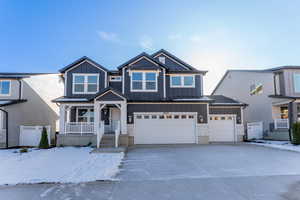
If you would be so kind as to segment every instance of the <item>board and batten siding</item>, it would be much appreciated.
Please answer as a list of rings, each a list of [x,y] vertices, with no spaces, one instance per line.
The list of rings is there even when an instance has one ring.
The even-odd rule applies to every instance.
[[[158,104],[160,103],[152,104],[146,104],[142,103],[144,104],[128,104],[127,107],[128,120],[131,116],[132,120],[132,121],[127,120],[128,124],[134,123],[134,118],[133,114],[137,112],[197,112],[198,114],[197,119],[198,123],[202,123],[207,123],[207,104],[203,103],[204,104],[200,104],[192,103],[194,104],[182,103],[165,103]],[[200,121],[199,117],[201,114],[203,121],[201,122]]]
[[[106,76],[106,72],[96,67],[88,62],[84,62],[70,70],[66,72],[67,79],[66,92],[66,96],[69,97],[86,97],[93,96],[93,94],[73,94],[72,89],[73,91],[73,74],[79,73],[88,74],[99,74],[99,91],[103,90],[105,87]]]
[[[192,98],[190,97],[196,98],[200,98],[202,94],[202,88],[201,83],[202,83],[201,79],[201,75],[195,75],[195,87],[191,88],[183,88],[185,87],[179,88],[174,88],[170,87],[171,84],[170,79],[170,75],[167,75],[166,78],[166,91],[167,97],[168,99],[179,98]]]
[[[163,93],[164,89],[163,80],[163,71],[161,70],[157,78],[157,91],[155,92],[131,92],[131,78],[129,74],[128,70],[125,70],[125,95],[128,99],[129,100],[138,100],[136,101],[143,100],[160,100],[164,99],[164,95]]]

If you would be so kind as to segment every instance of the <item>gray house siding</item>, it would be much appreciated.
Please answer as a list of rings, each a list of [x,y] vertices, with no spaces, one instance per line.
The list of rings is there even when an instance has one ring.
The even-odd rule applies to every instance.
[[[122,82],[121,81],[115,82],[111,81],[110,83],[109,81],[109,86],[121,92],[122,92]]]
[[[10,82],[10,95],[0,95],[0,99],[19,99],[20,91],[20,82],[18,80],[14,79],[0,79],[1,80],[9,80]]]
[[[127,71],[126,69],[125,76],[125,96],[130,100],[152,100],[161,100],[164,98],[163,93],[164,89],[163,80],[163,72],[161,71],[158,76],[157,78],[158,82],[157,84],[158,90],[157,92],[132,92],[130,91],[131,83],[131,78],[129,75],[128,69]]]
[[[132,118],[132,122],[130,123],[134,123],[133,114],[135,112],[197,112],[199,117],[200,115],[203,117],[203,121],[201,122],[200,121],[198,116],[198,123],[203,123],[207,123],[207,104],[175,104],[169,103],[171,104],[128,104],[127,107],[127,111],[128,119],[129,119],[130,116]],[[128,121],[129,124],[129,120],[126,121]]]
[[[163,55],[160,55],[163,57],[165,57],[165,65],[168,66],[169,69],[173,71],[173,70],[178,71],[183,71],[187,70],[186,68],[176,62],[173,61],[167,57]],[[161,57],[159,56],[154,59],[158,61],[159,61],[159,57]]]
[[[280,86],[279,84],[280,92],[281,94],[279,95],[285,95],[286,94],[284,80],[284,73],[279,73],[279,80]]]
[[[79,94],[73,94],[72,91],[73,87],[72,83],[73,79],[73,74],[78,73],[83,73],[87,74],[91,73],[95,73],[99,74],[99,91],[105,88],[105,84],[106,78],[105,80],[106,74],[107,73],[102,70],[87,62],[83,62],[83,63],[76,67],[75,67],[66,73],[67,79],[67,85],[65,86],[67,90],[66,91],[66,96],[71,97],[89,97],[93,95]]]
[[[196,98],[200,98],[202,94],[201,91],[202,88],[201,83],[202,83],[200,75],[195,75],[195,87],[193,88],[171,88],[170,85],[170,77],[168,74],[166,77],[166,89],[167,97],[168,99],[179,98],[192,98],[190,97]]]
[[[284,81],[284,88],[285,96],[291,96],[300,97],[300,93],[298,93],[295,91],[294,82],[294,75],[295,73],[300,74],[300,69],[287,69],[283,71]]]
[[[22,88],[23,98],[27,100],[26,102],[2,107],[1,108],[8,112],[8,143],[9,147],[19,146],[20,129],[20,125],[38,126],[51,125],[51,133],[50,133],[52,140],[54,137],[54,133],[59,129],[56,127],[59,117],[59,108],[56,104],[51,102],[51,100],[58,97],[63,95],[63,83],[60,78],[58,74],[51,74],[47,75],[36,75],[26,78],[22,80],[23,86]],[[43,85],[43,87],[39,86]]]
[[[232,114],[236,115],[237,119],[237,124],[241,124],[241,108],[240,107],[236,108],[230,108],[220,107],[222,108],[214,107],[210,107],[209,110],[209,114]],[[239,118],[240,120],[238,120]]]
[[[124,99],[117,95],[111,92],[107,92],[107,93],[102,96],[101,96],[97,98],[96,99],[96,100],[101,101],[123,101]]]

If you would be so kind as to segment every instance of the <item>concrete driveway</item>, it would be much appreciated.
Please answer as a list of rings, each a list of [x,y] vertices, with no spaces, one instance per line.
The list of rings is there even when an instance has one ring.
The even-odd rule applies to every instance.
[[[82,184],[74,184],[64,185],[60,184],[52,185],[27,185],[3,187],[0,188],[0,196],[9,200],[20,199],[65,199],[69,200],[74,199],[126,199],[130,200],[151,199],[208,199],[253,200],[300,199],[300,153],[279,150],[252,145],[204,145],[200,146],[192,145],[187,146],[147,147],[134,148],[129,151],[122,167],[121,172],[118,176],[119,181],[107,182],[98,182]]]

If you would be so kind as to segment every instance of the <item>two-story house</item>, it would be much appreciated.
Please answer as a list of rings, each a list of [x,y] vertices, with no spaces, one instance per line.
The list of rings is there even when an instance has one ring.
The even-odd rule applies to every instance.
[[[83,57],[60,70],[65,83],[64,96],[53,100],[60,105],[60,131],[57,137],[57,145],[85,145],[89,143],[96,144],[98,134],[98,141],[104,144],[108,137],[119,138],[120,145],[147,144],[205,143],[214,142],[228,142],[241,141],[244,135],[243,120],[243,109],[245,104],[220,95],[214,96],[203,96],[203,76],[207,73],[193,67],[165,50],[161,50],[151,55],[143,53],[127,61],[112,71],[104,67],[87,57]],[[115,136],[120,132],[120,137]]]
[[[280,67],[262,70],[228,70],[225,74],[212,93],[214,95],[219,95],[226,94],[229,98],[237,99],[250,105],[245,109],[244,116],[244,123],[262,121],[263,123],[264,137],[270,139],[289,140],[289,128],[294,122],[299,121],[300,117],[298,102],[300,102],[300,66],[283,66]]]
[[[63,93],[63,83],[58,74],[32,73],[0,73],[0,147],[8,147],[25,146],[27,145],[26,141],[24,143],[20,142],[20,127],[23,126],[50,126],[51,128],[49,135],[53,142],[57,126],[59,110],[55,103],[51,102],[52,99],[61,96]],[[25,135],[25,140],[30,140],[35,136],[29,135]]]

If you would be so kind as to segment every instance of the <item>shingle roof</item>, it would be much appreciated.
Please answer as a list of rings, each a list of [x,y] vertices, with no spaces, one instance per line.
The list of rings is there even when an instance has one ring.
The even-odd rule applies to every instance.
[[[213,105],[237,105],[244,106],[248,105],[244,103],[233,99],[222,95],[208,95],[210,96],[205,96],[207,97],[213,100],[215,100],[210,104]]]

